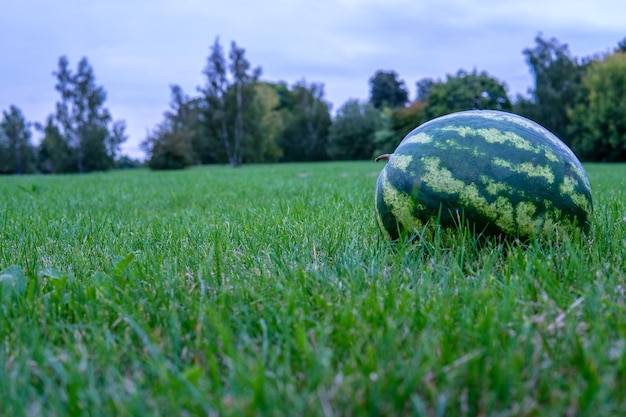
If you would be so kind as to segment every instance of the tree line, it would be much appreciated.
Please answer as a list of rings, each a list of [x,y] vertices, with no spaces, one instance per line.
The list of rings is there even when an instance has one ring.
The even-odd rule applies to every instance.
[[[54,113],[50,114],[44,123],[34,123],[28,122],[20,109],[13,105],[7,111],[3,111],[0,127],[0,174],[14,174],[39,172],[46,173],[79,173],[110,169],[117,166],[123,160],[120,156],[120,146],[127,138],[125,132],[125,121],[114,121],[111,114],[104,106],[106,99],[106,93],[103,87],[96,85],[94,72],[86,58],[81,59],[75,72],[70,68],[68,58],[63,55],[59,60],[57,69],[53,74],[56,78],[55,90],[59,93],[60,99],[56,103]],[[31,141],[33,128],[41,133],[43,137],[39,145],[35,147]]]
[[[203,73],[205,82],[190,96],[178,85],[170,85],[171,101],[162,121],[148,133],[141,145],[147,156],[146,163],[151,169],[178,169],[197,164],[227,163],[235,167],[245,163],[369,159],[377,154],[392,151],[406,134],[421,123],[451,112],[474,109],[494,109],[513,112],[534,120],[560,137],[583,161],[626,161],[626,37],[612,52],[581,58],[573,57],[566,45],[554,38],[546,39],[541,34],[536,37],[534,46],[522,51],[535,83],[526,96],[518,95],[512,99],[508,96],[506,85],[486,72],[460,70],[441,79],[424,78],[416,82],[416,97],[411,100],[404,80],[394,70],[379,70],[369,79],[370,95],[368,100],[349,99],[331,116],[332,105],[324,98],[324,84],[304,80],[291,84],[261,80],[262,69],[249,63],[244,50],[233,41],[227,54],[217,38],[211,47]],[[61,57],[54,73],[59,100],[44,123],[30,123],[15,105],[4,111],[0,123],[0,174],[85,172],[135,166],[139,163],[120,153],[120,147],[127,139],[124,120],[114,120],[105,105],[106,91],[96,84],[93,70],[84,57],[72,71],[67,57]],[[42,139],[37,146],[32,144],[32,129],[41,133]]]
[[[148,156],[147,165],[155,169],[177,169],[191,164],[228,163],[234,167],[244,163],[290,161],[318,161],[327,159],[328,132],[331,125],[330,104],[324,100],[324,85],[317,83],[307,83],[305,79],[290,86],[283,82],[273,83],[260,80],[261,69],[252,67],[245,55],[245,50],[232,41],[227,57],[219,39],[215,39],[203,73],[206,78],[205,85],[198,87],[196,96],[187,96],[179,86],[172,84],[170,109],[164,113],[164,119],[148,136],[141,146]]]

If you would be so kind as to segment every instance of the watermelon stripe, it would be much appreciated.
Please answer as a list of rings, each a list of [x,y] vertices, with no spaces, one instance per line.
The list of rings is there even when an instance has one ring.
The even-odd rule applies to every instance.
[[[547,165],[553,163],[558,159],[556,155],[548,149],[543,149],[540,147],[529,147],[522,143],[517,143],[512,140],[509,140],[498,143],[491,142],[484,136],[476,134],[474,135],[462,134],[455,130],[449,131],[442,129],[437,129],[432,132],[429,132],[428,136],[445,137],[445,141],[437,141],[432,147],[432,152],[438,152],[448,150],[461,151],[465,150],[475,157],[483,158],[487,155],[504,155],[515,154],[517,159],[521,161],[531,161],[538,164]],[[394,154],[398,154],[413,155],[416,149],[424,148],[421,144],[408,141],[400,145]],[[500,130],[494,130],[495,133]]]

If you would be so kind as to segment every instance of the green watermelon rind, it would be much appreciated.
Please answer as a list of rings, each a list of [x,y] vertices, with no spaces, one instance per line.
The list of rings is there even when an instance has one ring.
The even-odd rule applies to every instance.
[[[557,227],[566,229],[577,226],[587,229],[593,208],[591,189],[587,175],[581,163],[567,146],[547,129],[523,117],[499,111],[479,110],[454,113],[429,121],[410,132],[399,145],[379,175],[375,197],[378,223],[385,236],[396,240],[403,231],[418,231],[428,224],[458,225],[459,219],[467,219],[477,231],[491,235],[511,235],[524,238],[551,234]]]

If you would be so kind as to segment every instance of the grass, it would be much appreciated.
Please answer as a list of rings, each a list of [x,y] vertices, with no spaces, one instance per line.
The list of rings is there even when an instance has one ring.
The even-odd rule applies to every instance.
[[[72,176],[27,176],[0,179],[0,414],[9,416],[129,416],[242,415],[304,416],[391,415],[447,416],[476,415],[521,416],[568,415],[614,416],[626,414],[626,165],[587,165],[594,193],[595,212],[590,234],[559,237],[556,241],[525,246],[494,242],[482,244],[462,231],[438,231],[430,242],[392,245],[382,239],[375,223],[373,197],[378,165],[366,162],[196,168],[180,172],[158,173],[141,170]]]

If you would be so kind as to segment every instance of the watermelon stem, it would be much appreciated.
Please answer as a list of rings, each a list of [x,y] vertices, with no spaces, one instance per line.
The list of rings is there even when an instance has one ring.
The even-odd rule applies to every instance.
[[[383,154],[375,158],[375,162],[380,162],[378,161],[385,159],[383,160],[388,161],[392,154]]]

